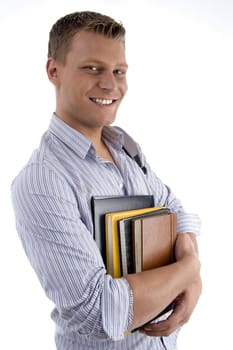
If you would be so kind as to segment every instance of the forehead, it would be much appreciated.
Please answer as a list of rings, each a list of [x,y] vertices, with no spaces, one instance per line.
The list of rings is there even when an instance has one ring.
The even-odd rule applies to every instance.
[[[76,56],[78,61],[82,61],[95,60],[102,61],[114,62],[122,64],[126,64],[125,51],[125,46],[123,38],[108,38],[100,34],[86,31],[80,31],[74,35],[70,49],[67,55]]]

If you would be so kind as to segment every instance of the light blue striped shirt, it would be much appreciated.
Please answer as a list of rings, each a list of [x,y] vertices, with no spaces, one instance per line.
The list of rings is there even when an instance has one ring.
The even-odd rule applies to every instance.
[[[168,207],[178,214],[178,232],[193,232],[199,235],[200,221],[197,215],[185,213],[180,202],[152,171],[141,152],[142,163],[148,168],[146,176],[133,159],[128,157],[122,149],[122,134],[112,127],[104,127],[103,138],[115,161],[116,165],[97,156],[91,141],[53,115],[48,131],[43,136],[39,148],[33,153],[31,159],[12,183],[12,199],[16,220],[16,228],[28,258],[37,275],[46,295],[56,304],[51,316],[56,325],[55,341],[58,350],[95,349],[103,350],[118,349],[164,349],[161,339],[156,337],[149,337],[138,332],[124,337],[124,333],[130,328],[133,316],[133,294],[125,278],[114,279],[107,274],[99,250],[93,238],[93,226],[90,204],[92,195],[125,195],[148,194],[154,195],[155,205]],[[163,339],[167,349],[175,349],[177,332]]]

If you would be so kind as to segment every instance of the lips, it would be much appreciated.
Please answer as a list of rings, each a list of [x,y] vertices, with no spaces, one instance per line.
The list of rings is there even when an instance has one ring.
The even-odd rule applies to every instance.
[[[90,98],[91,100],[92,101],[100,105],[109,105],[113,104],[116,100],[117,99],[112,99],[96,98]]]

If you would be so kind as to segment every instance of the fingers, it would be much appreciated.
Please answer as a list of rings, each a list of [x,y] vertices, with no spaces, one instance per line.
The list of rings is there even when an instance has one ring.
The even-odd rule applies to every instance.
[[[139,330],[141,332],[149,336],[168,336],[175,331],[178,327],[177,325],[172,322],[168,319],[167,320],[161,321],[158,323],[151,323],[151,324],[146,326]]]
[[[147,325],[146,325],[140,329],[141,332],[149,336],[168,336],[188,321],[185,305],[182,295],[177,298],[175,308],[172,314],[165,320],[155,323],[151,323]]]

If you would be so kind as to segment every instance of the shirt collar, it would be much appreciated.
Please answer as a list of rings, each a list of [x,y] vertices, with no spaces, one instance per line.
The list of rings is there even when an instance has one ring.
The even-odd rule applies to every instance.
[[[49,128],[49,132],[56,136],[59,140],[65,144],[70,148],[80,157],[84,159],[93,147],[91,140],[87,138],[81,133],[75,129],[71,127],[53,113],[50,123]],[[104,139],[111,144],[114,148],[118,149],[118,150],[122,148],[123,144],[123,133],[111,126],[104,126],[102,135]]]

